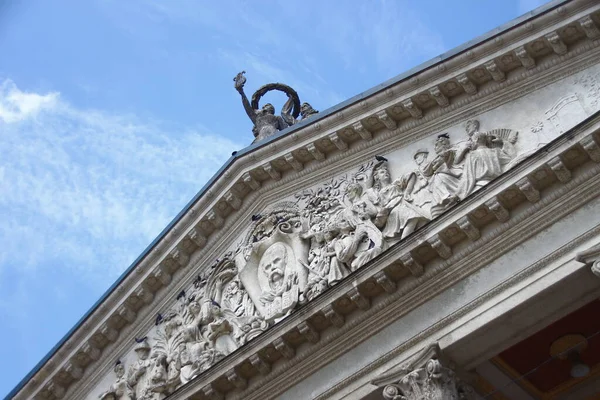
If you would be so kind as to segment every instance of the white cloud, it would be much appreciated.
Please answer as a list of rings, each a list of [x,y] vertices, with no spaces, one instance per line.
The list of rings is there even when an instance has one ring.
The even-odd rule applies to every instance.
[[[57,104],[59,96],[58,93],[50,93],[43,95],[24,92],[18,89],[11,80],[6,80],[0,84],[0,121],[8,124],[18,122],[36,116],[40,111],[53,108]]]
[[[78,109],[60,98],[58,93],[40,94],[22,92],[11,80],[5,80],[0,91],[1,118],[4,122],[0,136],[0,227],[0,267],[39,268],[59,264],[61,269],[101,277],[104,285],[114,279],[165,226],[232,153],[242,146],[208,132],[203,128],[187,129],[156,121],[143,121],[133,115],[114,115],[102,111]]]

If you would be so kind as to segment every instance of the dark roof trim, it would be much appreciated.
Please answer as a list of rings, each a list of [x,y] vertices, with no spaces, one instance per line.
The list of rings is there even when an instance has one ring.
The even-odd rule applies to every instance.
[[[213,176],[137,258],[115,282],[69,331],[19,383],[8,394],[4,400],[8,400],[15,396],[25,385],[58,350],[68,339],[92,314],[166,235],[217,180],[236,160],[253,151],[305,127],[359,101],[385,89],[443,61],[453,57],[494,37],[509,30],[514,27],[570,1],[571,0],[553,0],[482,35],[417,66],[347,100],[325,110],[307,120],[292,126],[266,139],[235,152]]]

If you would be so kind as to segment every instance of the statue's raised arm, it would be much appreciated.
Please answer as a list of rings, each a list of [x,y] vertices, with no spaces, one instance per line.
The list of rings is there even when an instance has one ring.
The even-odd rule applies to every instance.
[[[245,82],[246,84],[246,79],[244,75],[246,71],[242,71],[235,76],[233,80],[235,89],[240,93],[245,111],[253,123],[256,124],[256,112],[251,105],[243,89]]]

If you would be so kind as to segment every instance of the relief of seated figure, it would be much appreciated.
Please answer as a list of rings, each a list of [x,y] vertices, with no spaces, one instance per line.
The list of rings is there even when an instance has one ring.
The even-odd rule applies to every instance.
[[[512,131],[504,138],[497,135],[493,132],[483,132],[479,130],[479,122],[476,120],[471,120],[466,123],[466,130],[469,137],[466,146],[466,154],[464,160],[463,174],[459,191],[459,197],[463,199],[470,194],[488,183],[502,174],[506,166],[514,159],[516,154],[514,144],[517,138],[517,132]],[[507,130],[499,130],[503,133]]]
[[[411,174],[404,176],[392,182],[388,166],[387,161],[380,161],[374,165],[372,174],[373,186],[367,192],[367,196],[378,209],[378,220],[383,221],[383,227],[382,232],[385,237],[391,239],[400,239],[406,237],[418,227],[428,221],[428,214],[405,198],[405,191],[409,193],[409,183],[412,183]]]

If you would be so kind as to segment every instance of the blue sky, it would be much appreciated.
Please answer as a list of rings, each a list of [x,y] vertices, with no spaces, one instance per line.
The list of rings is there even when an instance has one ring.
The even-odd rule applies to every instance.
[[[492,29],[544,3],[538,0],[303,1],[97,0],[0,0],[0,325],[0,361],[0,396],[7,394],[61,338],[169,222],[233,152],[247,146],[252,140],[251,127],[231,80],[239,70],[247,71],[246,91],[250,94],[262,84],[280,81],[296,88],[301,98],[321,111]],[[281,105],[283,98],[268,94],[265,99]]]

